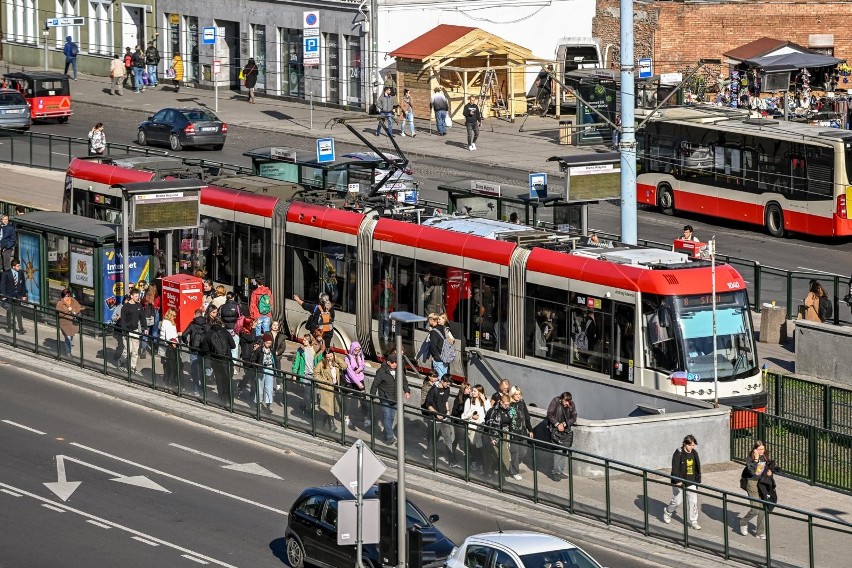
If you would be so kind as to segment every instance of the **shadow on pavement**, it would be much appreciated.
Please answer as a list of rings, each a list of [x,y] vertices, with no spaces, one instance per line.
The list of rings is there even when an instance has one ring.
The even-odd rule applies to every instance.
[[[287,566],[287,562],[286,549],[286,541],[284,537],[278,538],[270,542],[269,547],[274,556]]]

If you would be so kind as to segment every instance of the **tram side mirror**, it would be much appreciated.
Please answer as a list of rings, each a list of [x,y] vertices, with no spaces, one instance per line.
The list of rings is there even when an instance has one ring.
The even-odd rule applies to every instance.
[[[657,310],[657,315],[658,325],[663,328],[670,328],[672,324],[670,314],[668,310],[665,306],[660,306]]]

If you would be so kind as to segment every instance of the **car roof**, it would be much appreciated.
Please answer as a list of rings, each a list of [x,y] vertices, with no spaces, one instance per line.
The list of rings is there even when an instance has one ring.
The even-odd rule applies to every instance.
[[[0,94],[4,94],[15,93],[23,96],[19,91],[15,89],[6,88],[4,89],[0,89]]]
[[[507,531],[484,533],[469,536],[466,543],[473,541],[481,543],[496,545],[511,549],[519,555],[524,555],[563,549],[573,549],[578,547],[564,539],[547,534],[538,532],[522,530],[511,530]]]
[[[335,497],[339,499],[352,499],[353,497],[349,491],[342,485],[338,484],[329,484],[329,485],[307,488],[302,491],[300,498],[309,495],[322,495]],[[377,493],[377,486],[374,486],[370,488],[364,496],[367,497],[375,497]]]

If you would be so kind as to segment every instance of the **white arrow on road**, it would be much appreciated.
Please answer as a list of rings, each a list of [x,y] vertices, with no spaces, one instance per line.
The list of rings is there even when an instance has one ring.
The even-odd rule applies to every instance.
[[[256,463],[252,462],[248,463],[240,464],[191,448],[170,442],[170,446],[214,460],[226,464],[221,467],[223,468],[276,479],[282,479],[281,477]]]
[[[116,477],[110,480],[126,484],[168,493],[171,492],[145,476],[126,476],[69,456],[57,455],[56,460],[58,481],[54,482],[44,483],[44,485],[64,501],[67,501],[73,493],[81,484],[81,482],[73,481],[67,481],[65,469],[65,461],[73,462]]]

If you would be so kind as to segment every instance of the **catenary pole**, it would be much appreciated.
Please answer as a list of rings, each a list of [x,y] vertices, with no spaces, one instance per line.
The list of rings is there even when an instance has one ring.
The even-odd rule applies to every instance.
[[[620,0],[620,55],[621,89],[620,93],[622,124],[622,134],[620,138],[621,196],[621,240],[628,244],[636,244],[638,239],[637,230],[636,169],[635,114],[634,49],[633,0]]]

